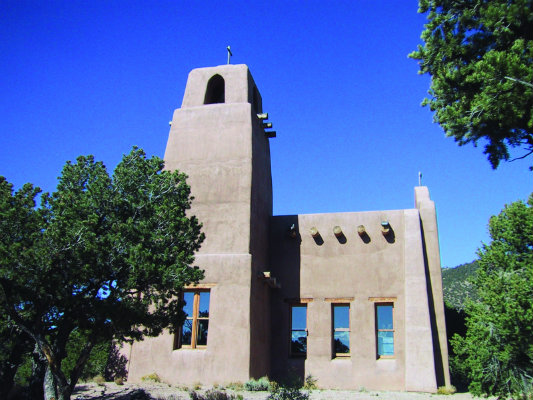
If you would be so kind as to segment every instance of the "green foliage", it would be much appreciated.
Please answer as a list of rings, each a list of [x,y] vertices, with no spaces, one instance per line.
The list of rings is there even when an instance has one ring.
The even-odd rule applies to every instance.
[[[16,384],[22,387],[28,386],[32,373],[32,356],[30,352],[23,354],[23,359],[16,372],[14,380]]]
[[[502,396],[529,397],[533,395],[533,194],[526,204],[519,201],[505,207],[499,215],[491,218],[489,224],[489,230],[492,242],[479,250],[479,267],[475,283],[479,302],[468,301],[466,307],[466,320],[467,332],[465,337],[455,335],[451,342],[456,355],[453,365],[470,379],[470,391],[476,395],[484,394]]]
[[[228,384],[227,383],[226,388],[231,390],[238,391],[244,390],[244,384],[241,382],[232,382]]]
[[[473,262],[460,265],[453,268],[446,268],[442,270],[442,275],[443,295],[446,305],[460,312],[464,310],[466,300],[469,298],[475,301],[477,297],[474,285],[472,280],[475,276],[478,266],[477,261],[473,261]]]
[[[268,378],[268,377],[265,376],[258,379],[259,380],[252,379],[248,381],[244,384],[244,389],[248,391],[270,391],[271,389],[271,384]]]
[[[141,377],[141,381],[149,381],[159,383],[162,381],[157,373],[152,373]]]
[[[56,399],[68,399],[94,347],[101,343],[108,343],[113,339],[140,339],[145,335],[157,335],[165,328],[172,328],[184,318],[178,295],[182,287],[203,278],[203,272],[191,265],[204,237],[200,230],[201,226],[195,217],[185,215],[191,204],[190,189],[182,173],[163,170],[163,161],[157,157],[147,158],[142,150],[134,148],[130,154],[125,155],[110,177],[102,162],[95,162],[92,156],[78,158],[75,163],[67,162],[60,177],[56,192],[44,195],[40,207],[35,207],[35,198],[39,191],[28,184],[13,195],[12,185],[0,177],[0,306],[11,322],[31,337],[47,360],[56,390]],[[86,339],[75,362],[68,364],[69,376],[62,372],[62,364],[67,356],[69,338],[76,329],[83,333]]]
[[[501,160],[508,160],[510,156],[508,147],[522,147],[526,152],[520,159],[533,153],[533,15],[531,0],[475,0],[471,1],[445,0],[419,0],[419,12],[427,14],[427,23],[421,37],[425,43],[409,56],[419,61],[420,73],[431,74],[431,86],[423,105],[427,105],[435,112],[434,120],[441,125],[447,135],[455,138],[460,146],[470,142],[476,145],[481,138],[487,141],[484,152],[493,168],[497,168]]]
[[[267,400],[309,400],[309,394],[300,390],[297,388],[284,387],[280,387],[279,390],[275,391],[268,396]]]
[[[17,371],[24,362],[26,354],[30,353],[33,347],[31,339],[28,335],[22,332],[9,322],[5,315],[0,315],[0,399],[7,398],[8,394],[12,387],[15,381],[15,375]],[[31,371],[31,363],[29,369],[28,378]]]
[[[438,387],[437,392],[437,394],[447,395],[451,395],[456,393],[457,389],[452,385],[453,386],[442,386]]]
[[[95,345],[92,350],[89,358],[80,374],[80,379],[87,380],[96,376],[106,377],[106,368],[110,354],[111,342],[103,342]],[[70,376],[87,340],[86,334],[82,334],[77,328],[71,334],[67,343],[66,350],[67,355],[63,361],[61,367],[65,376]]]
[[[315,379],[311,374],[309,374],[305,377],[305,381],[303,387],[303,388],[307,390],[313,390],[318,389],[317,381],[316,377]]]

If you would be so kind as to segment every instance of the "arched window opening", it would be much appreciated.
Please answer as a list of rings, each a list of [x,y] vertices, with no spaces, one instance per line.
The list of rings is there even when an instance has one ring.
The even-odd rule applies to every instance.
[[[225,102],[225,82],[221,75],[217,74],[210,78],[208,82],[204,100],[204,104],[208,104],[223,103]]]

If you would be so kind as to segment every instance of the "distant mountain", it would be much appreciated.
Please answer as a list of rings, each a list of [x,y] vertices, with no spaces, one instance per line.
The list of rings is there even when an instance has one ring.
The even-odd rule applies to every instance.
[[[477,260],[472,262],[460,265],[456,267],[442,269],[442,279],[444,300],[447,306],[459,311],[464,310],[465,300],[469,297],[475,299],[476,295],[474,290],[473,285],[470,281],[475,274],[478,268]]]

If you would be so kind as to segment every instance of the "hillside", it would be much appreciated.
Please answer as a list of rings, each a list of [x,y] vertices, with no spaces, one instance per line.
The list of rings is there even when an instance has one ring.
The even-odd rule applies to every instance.
[[[458,311],[462,311],[464,308],[464,304],[467,297],[475,298],[475,295],[472,284],[469,278],[473,277],[478,268],[477,261],[473,261],[473,262],[460,265],[453,268],[447,268],[442,270],[442,276],[444,300],[447,306],[453,308]]]

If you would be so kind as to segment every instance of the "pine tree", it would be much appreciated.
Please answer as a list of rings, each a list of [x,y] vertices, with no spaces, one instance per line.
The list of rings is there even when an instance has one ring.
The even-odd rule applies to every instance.
[[[490,217],[489,230],[492,241],[479,249],[479,268],[475,279],[478,301],[468,301],[466,308],[466,320],[467,332],[464,338],[457,335],[452,339],[452,344],[457,357],[456,363],[471,382],[469,388],[474,395],[488,394],[506,397],[513,396],[530,398],[533,394],[533,194],[525,205],[521,200],[506,206],[498,216]]]

